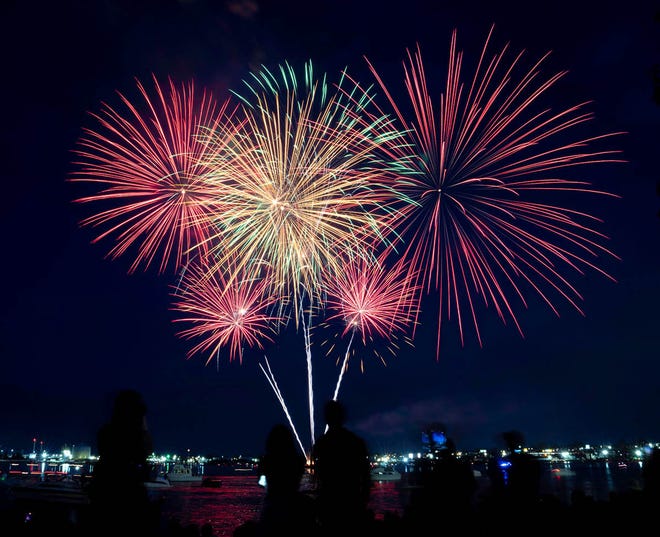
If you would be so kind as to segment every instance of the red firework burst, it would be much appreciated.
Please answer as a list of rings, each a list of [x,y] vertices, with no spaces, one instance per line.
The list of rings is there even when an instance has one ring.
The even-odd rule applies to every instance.
[[[527,291],[539,295],[556,314],[553,295],[564,299],[582,313],[577,303],[582,298],[570,278],[569,273],[581,275],[589,268],[613,279],[595,264],[602,253],[617,258],[604,244],[606,237],[592,227],[597,218],[573,208],[576,194],[610,194],[592,188],[589,183],[576,177],[576,169],[598,163],[624,162],[615,156],[620,151],[588,149],[594,144],[621,132],[589,137],[575,136],[574,131],[592,119],[592,114],[583,111],[584,103],[555,112],[539,107],[539,100],[565,73],[542,78],[540,68],[547,54],[516,79],[523,52],[508,60],[508,45],[488,58],[489,33],[473,76],[465,85],[462,79],[462,52],[457,51],[455,31],[451,41],[447,81],[436,110],[418,47],[414,54],[409,52],[404,68],[406,89],[414,113],[410,122],[370,62],[369,66],[409,137],[409,144],[391,145],[389,151],[402,204],[398,230],[405,243],[402,256],[419,276],[420,292],[438,291],[439,300],[437,356],[439,352],[442,319],[456,315],[462,343],[464,339],[464,316],[467,311],[481,345],[476,301],[493,307],[504,323],[509,318],[523,334],[514,307],[514,296],[525,306]]]
[[[90,184],[102,190],[75,200],[80,203],[103,202],[106,208],[81,221],[81,225],[106,228],[92,242],[114,236],[115,242],[108,254],[114,260],[136,245],[137,254],[129,269],[132,273],[142,264],[146,270],[160,253],[159,272],[163,273],[171,262],[177,270],[197,253],[207,251],[207,239],[210,222],[208,203],[210,196],[204,179],[208,171],[209,153],[223,150],[219,138],[215,136],[211,148],[206,131],[219,132],[218,126],[223,119],[233,116],[234,112],[229,110],[229,99],[220,106],[206,91],[197,92],[192,82],[177,87],[171,79],[167,93],[153,76],[155,99],[139,81],[136,82],[142,99],[142,106],[134,105],[124,94],[118,93],[126,111],[121,112],[104,103],[100,114],[91,114],[98,122],[99,130],[85,129],[76,149],[78,170],[71,175],[70,181]],[[221,140],[227,143],[232,137],[225,130],[226,137]]]
[[[343,321],[342,338],[348,334],[359,336],[364,347],[373,342],[376,338],[390,345],[396,340],[397,336],[405,333],[413,323],[418,311],[415,278],[399,260],[391,267],[387,267],[382,260],[366,260],[362,258],[354,258],[343,266],[342,271],[328,279],[326,283],[327,298],[325,303],[330,311],[335,311],[326,318],[326,325],[337,319]]]
[[[208,267],[198,263],[192,263],[186,268],[179,285],[172,293],[175,298],[172,309],[182,315],[173,322],[191,323],[192,327],[179,331],[177,336],[187,339],[197,338],[201,340],[187,352],[189,358],[198,353],[208,353],[207,364],[216,356],[224,346],[229,346],[229,360],[233,362],[237,357],[241,363],[245,346],[262,349],[265,341],[273,342],[272,334],[274,334],[282,321],[281,317],[271,311],[277,311],[276,305],[277,299],[266,292],[269,285],[268,279],[241,271],[226,278],[221,271],[209,272]]]

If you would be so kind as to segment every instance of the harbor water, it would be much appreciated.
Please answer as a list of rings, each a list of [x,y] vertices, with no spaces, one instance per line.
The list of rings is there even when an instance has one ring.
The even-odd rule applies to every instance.
[[[258,517],[265,490],[258,482],[258,476],[254,474],[243,475],[226,475],[221,477],[222,485],[216,488],[180,484],[158,492],[164,519],[173,519],[184,526],[190,524],[201,525],[210,523],[216,537],[230,537],[235,528],[244,522]],[[580,490],[597,501],[607,501],[612,493],[636,490],[642,486],[641,475],[641,464],[637,462],[621,463],[599,461],[595,462],[545,462],[541,493],[555,496],[568,506],[571,501],[571,495],[574,490]],[[405,502],[401,481],[374,482],[371,497],[371,507],[377,519],[384,517],[386,513],[403,514]],[[489,483],[486,474],[476,471],[479,488],[477,495],[486,493]]]
[[[175,520],[183,526],[193,524],[199,527],[205,524],[210,524],[216,537],[230,537],[235,528],[247,521],[258,517],[265,492],[264,488],[258,484],[258,476],[251,474],[223,476],[221,486],[212,488],[204,487],[197,484],[191,485],[180,484],[157,492],[162,514],[164,520]],[[377,517],[381,517],[387,512],[402,512],[397,481],[374,483],[371,497],[371,506]]]

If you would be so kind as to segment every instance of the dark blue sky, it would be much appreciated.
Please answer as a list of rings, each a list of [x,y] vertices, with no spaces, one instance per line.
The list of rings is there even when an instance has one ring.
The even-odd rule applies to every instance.
[[[602,200],[587,208],[605,220],[601,227],[621,261],[602,260],[616,284],[594,273],[575,282],[583,293],[584,318],[566,304],[559,304],[560,319],[535,299],[520,315],[525,339],[487,310],[482,317],[483,349],[470,337],[462,348],[454,325],[445,325],[440,360],[435,359],[433,323],[423,325],[412,349],[405,348],[384,367],[372,361],[363,375],[353,367],[341,385],[352,427],[365,437],[372,449],[419,450],[422,426],[433,421],[444,422],[460,448],[499,446],[497,435],[506,429],[521,429],[529,443],[660,439],[660,258],[660,199],[656,191],[659,175],[660,105],[653,101],[653,68],[660,65],[660,27],[655,2],[627,2],[594,10],[563,0],[539,8],[534,2],[384,2],[334,1],[300,2],[108,1],[98,2],[4,2],[2,96],[3,260],[0,265],[4,292],[0,338],[0,447],[30,448],[34,435],[54,450],[65,444],[93,444],[95,432],[107,415],[114,391],[130,385],[144,394],[157,450],[257,454],[271,425],[285,417],[258,365],[263,353],[248,353],[242,363],[205,364],[201,358],[186,360],[188,344],[175,336],[168,292],[174,277],[149,271],[128,276],[129,260],[104,260],[109,244],[91,245],[92,232],[77,225],[88,209],[71,204],[79,192],[67,181],[76,140],[102,100],[116,102],[114,91],[132,92],[135,77],[146,81],[151,74],[183,81],[193,80],[222,96],[246,78],[251,68],[312,60],[318,70],[332,74],[347,66],[356,76],[367,75],[363,53],[388,76],[400,76],[405,49],[420,43],[429,71],[443,72],[453,28],[467,54],[478,54],[491,24],[495,24],[495,44],[527,49],[534,58],[552,50],[547,69],[570,71],[552,95],[562,107],[592,98],[596,132],[627,131],[618,141],[628,163],[613,165],[589,180],[622,198]],[[303,441],[308,441],[305,356],[302,336],[288,335],[266,350]],[[333,388],[337,369],[319,350],[314,355],[317,409]],[[440,91],[442,75],[433,82]]]

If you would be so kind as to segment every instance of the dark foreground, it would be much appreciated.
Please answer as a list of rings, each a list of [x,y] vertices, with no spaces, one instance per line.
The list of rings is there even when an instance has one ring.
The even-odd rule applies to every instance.
[[[630,535],[635,530],[656,533],[658,529],[657,515],[660,510],[660,499],[641,490],[631,490],[620,493],[612,493],[607,501],[598,501],[576,490],[569,505],[552,496],[544,495],[537,498],[518,500],[490,495],[468,504],[457,502],[455,495],[425,491],[417,497],[412,497],[402,513],[388,512],[377,518],[368,512],[364,521],[352,529],[352,534],[380,536],[438,535],[450,528],[471,535],[504,531],[511,535],[585,530],[592,534],[600,532],[610,534],[616,527]],[[88,505],[68,499],[41,501],[33,499],[19,499],[13,496],[8,485],[0,488],[0,534],[7,537],[42,537],[54,535],[65,535],[69,537],[96,537],[96,532],[90,524]],[[144,532],[127,523],[120,537],[211,537],[217,534],[211,525],[183,525],[175,519],[168,519],[159,512],[157,503],[153,503],[153,523],[150,531]],[[255,521],[249,521],[235,529],[235,537],[248,537],[268,535]],[[311,536],[330,536],[321,527],[307,528],[304,534]]]

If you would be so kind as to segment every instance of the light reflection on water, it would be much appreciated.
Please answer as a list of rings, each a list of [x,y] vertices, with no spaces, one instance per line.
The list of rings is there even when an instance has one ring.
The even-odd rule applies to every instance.
[[[258,517],[265,492],[264,488],[258,485],[258,476],[253,475],[221,476],[222,484],[219,488],[209,488],[198,485],[176,485],[170,489],[159,492],[162,503],[163,520],[176,519],[181,525],[195,524],[199,527],[209,522],[216,537],[230,537],[235,529],[244,522]],[[399,496],[395,482],[374,483],[371,496],[371,506],[377,517],[381,517],[386,511],[400,511]]]
[[[234,529],[244,522],[257,516],[260,510],[265,490],[257,484],[257,476],[251,475],[239,475],[235,476],[222,476],[222,486],[215,488],[203,487],[198,484],[190,485],[178,484],[169,489],[161,491],[162,509],[163,519],[175,519],[184,526],[191,524],[197,524],[200,528],[203,524],[210,523],[213,528],[215,537],[231,536]]]
[[[183,525],[195,524],[199,527],[207,523],[211,524],[215,537],[231,537],[235,528],[248,520],[257,518],[266,490],[258,484],[258,475],[222,475],[222,485],[218,488],[208,488],[197,485],[188,486],[178,484],[161,492],[163,520],[174,519]],[[542,483],[542,492],[556,496],[564,503],[569,504],[572,490],[579,488],[596,500],[605,501],[611,492],[627,490],[641,486],[641,465],[635,461],[624,465],[613,463],[592,463],[588,464],[562,463],[553,463],[546,466]],[[370,505],[376,517],[381,519],[386,512],[403,514],[403,497],[397,481],[374,483]],[[487,478],[484,473],[478,480],[479,488],[478,494],[484,492],[488,486]]]
[[[632,461],[624,463],[609,461],[603,462],[579,462],[546,463],[546,470],[543,475],[542,486],[542,492],[556,496],[565,503],[570,503],[572,492],[576,489],[582,490],[585,494],[592,497],[598,501],[607,501],[612,492],[622,492],[628,490],[639,490],[642,486],[642,464],[638,461]]]

